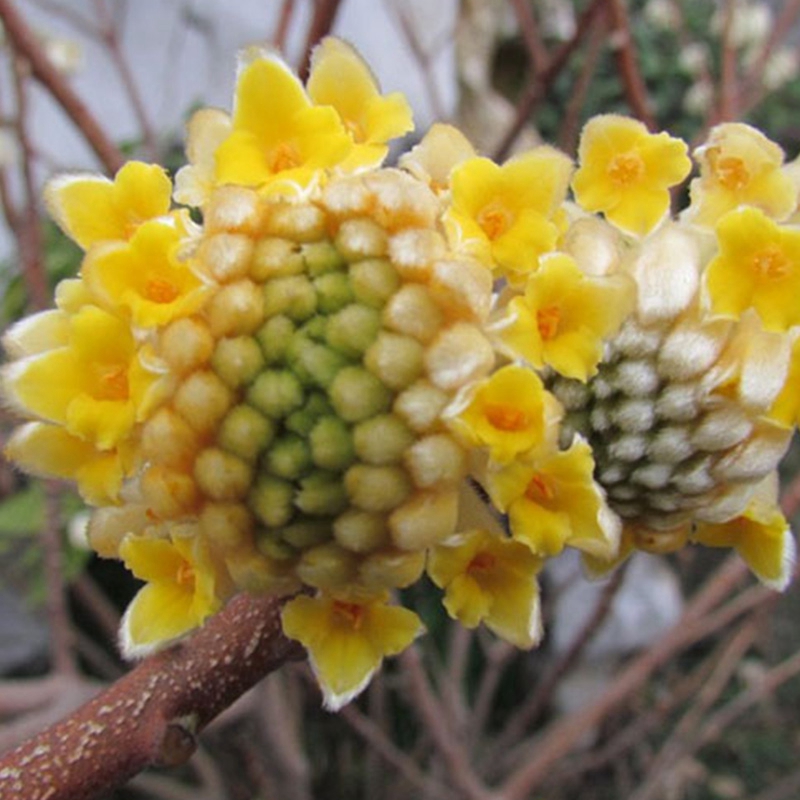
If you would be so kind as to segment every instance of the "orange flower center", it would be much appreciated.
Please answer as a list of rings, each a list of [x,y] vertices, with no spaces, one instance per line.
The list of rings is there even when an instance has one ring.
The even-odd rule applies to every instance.
[[[497,560],[495,556],[487,552],[480,552],[475,555],[469,563],[467,567],[467,573],[482,572],[488,571],[494,567]]]
[[[531,421],[530,416],[526,410],[513,405],[502,403],[490,403],[485,406],[484,413],[487,420],[494,428],[506,432],[523,430],[529,426]]]
[[[282,142],[273,150],[269,161],[269,165],[272,172],[276,173],[298,167],[303,162],[296,147],[290,143],[286,142]]]
[[[619,187],[624,187],[629,186],[638,182],[644,174],[645,168],[644,162],[639,154],[635,152],[616,154],[611,160],[607,168],[607,173],[612,182]]]
[[[771,245],[762,250],[755,255],[752,260],[752,266],[757,275],[768,280],[779,280],[788,276],[792,270],[792,265],[790,261],[782,251],[776,245]]]
[[[534,474],[530,480],[527,486],[524,494],[527,499],[537,503],[552,500],[554,496],[554,492],[552,488],[541,474]]]
[[[730,156],[721,158],[711,159],[713,171],[718,181],[722,186],[730,191],[738,191],[744,188],[750,182],[750,175],[742,159],[734,156]]]
[[[356,603],[351,603],[336,600],[333,604],[334,613],[341,621],[354,630],[359,630],[362,624],[365,614],[365,610],[363,606]]]
[[[493,241],[507,231],[513,222],[513,215],[501,204],[495,201],[483,208],[478,214],[476,218],[477,222],[489,239]]]
[[[550,307],[537,310],[537,326],[541,337],[544,341],[548,341],[554,338],[558,331],[561,313],[557,306]]]
[[[119,366],[113,367],[102,373],[99,377],[96,400],[123,401],[129,399],[129,393],[128,372],[126,367]]]
[[[184,560],[178,568],[176,576],[176,581],[179,587],[184,588],[194,588],[195,572],[190,563]]]
[[[363,126],[356,120],[349,119],[345,121],[345,126],[355,142],[361,143],[366,141],[366,135]]]
[[[180,293],[178,288],[172,283],[162,278],[151,278],[146,283],[143,293],[146,299],[159,304],[166,304],[175,300]]]

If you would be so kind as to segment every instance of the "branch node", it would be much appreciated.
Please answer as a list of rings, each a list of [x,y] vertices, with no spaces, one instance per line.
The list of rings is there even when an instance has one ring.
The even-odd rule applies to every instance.
[[[157,762],[159,766],[173,767],[185,764],[197,749],[197,739],[196,735],[199,721],[197,714],[191,714],[171,720],[166,727],[158,751]]]

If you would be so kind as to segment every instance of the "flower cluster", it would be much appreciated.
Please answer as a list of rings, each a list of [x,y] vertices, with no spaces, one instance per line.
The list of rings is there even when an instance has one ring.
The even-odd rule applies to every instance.
[[[636,547],[665,553],[691,542],[736,548],[762,581],[784,587],[791,573],[793,540],[776,504],[776,468],[800,416],[800,231],[788,223],[797,206],[797,187],[778,147],[749,126],[721,125],[698,152],[689,208],[670,219],[670,189],[687,179],[692,166],[685,143],[621,116],[597,116],[583,130],[577,168],[565,154],[543,145],[499,165],[477,155],[456,128],[437,124],[392,168],[383,166],[389,141],[413,129],[405,98],[381,94],[370,71],[349,45],[328,38],[316,50],[305,86],[273,52],[250,50],[241,58],[233,114],[203,108],[189,121],[188,163],[171,182],[161,168],[131,161],[113,179],[76,174],[51,181],[45,197],[56,222],[86,251],[79,276],[58,286],[55,308],[17,323],[4,338],[11,361],[2,371],[3,394],[24,419],[7,444],[7,455],[31,473],[73,480],[94,510],[89,539],[100,556],[119,558],[145,583],[124,615],[121,637],[126,654],[143,654],[197,627],[238,591],[284,595],[283,630],[305,645],[329,707],[339,708],[363,688],[384,657],[403,651],[424,628],[415,612],[397,603],[398,592],[427,574],[441,590],[446,611],[470,628],[482,624],[521,648],[534,647],[541,635],[537,575],[545,560],[576,547],[592,572],[610,569]]]

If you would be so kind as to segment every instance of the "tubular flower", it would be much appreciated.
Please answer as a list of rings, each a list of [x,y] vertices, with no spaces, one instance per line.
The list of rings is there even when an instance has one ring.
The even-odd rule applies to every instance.
[[[480,529],[464,533],[433,549],[429,557],[427,572],[435,584],[445,590],[444,604],[449,614],[467,627],[473,628],[482,622],[497,635],[519,647],[527,649],[537,645],[542,634],[538,586],[535,577],[543,563],[526,546],[502,536]]]
[[[82,178],[54,184],[48,202],[65,230],[88,249],[79,274],[56,288],[56,308],[16,324],[4,339],[10,362],[2,371],[2,392],[24,421],[8,440],[7,455],[32,473],[73,480],[94,509],[87,535],[98,555],[121,559],[146,583],[125,615],[122,645],[131,656],[162,646],[202,623],[238,591],[286,596],[283,629],[306,646],[329,708],[339,708],[361,690],[384,659],[408,647],[423,627],[415,612],[387,600],[429,573],[449,613],[469,627],[480,623],[523,648],[540,638],[536,575],[544,559],[576,547],[595,571],[615,565],[635,547],[664,552],[691,542],[736,548],[765,582],[783,586],[792,552],[788,529],[762,485],[784,454],[797,420],[797,321],[786,298],[794,278],[794,232],[749,206],[729,213],[713,232],[682,218],[665,222],[667,187],[685,175],[684,145],[615,116],[588,124],[575,191],[584,211],[565,200],[572,165],[566,156],[544,146],[499,166],[479,157],[455,128],[438,125],[392,169],[379,165],[389,139],[406,131],[411,121],[401,97],[379,95],[375,81],[351,47],[329,39],[316,54],[307,88],[275,54],[254,51],[241,60],[233,114],[203,108],[189,124],[188,165],[178,173],[173,197],[196,208],[197,225],[164,203],[163,171],[140,164],[121,170],[114,182]],[[642,182],[618,183],[629,162],[605,169],[618,153],[643,164]],[[755,235],[749,245],[736,241],[729,217]]]
[[[500,272],[514,282],[536,268],[539,256],[554,249],[560,232],[555,215],[565,198],[572,167],[569,158],[549,146],[540,146],[499,166],[487,158],[471,158],[457,165],[451,175],[452,206],[447,215],[447,220],[452,236],[466,247],[488,255],[496,264]]]
[[[577,203],[588,212],[603,212],[608,220],[628,234],[642,236],[650,232],[665,216],[669,207],[669,188],[678,184],[688,175],[691,166],[685,143],[664,133],[650,134],[642,122],[615,115],[601,115],[590,120],[584,128],[579,145],[579,167],[573,179],[572,185]]]
[[[791,178],[783,168],[784,155],[780,147],[755,128],[741,123],[724,123],[713,128],[706,143],[694,153],[700,167],[700,176],[690,183],[691,204],[687,212],[692,221],[697,225],[714,226],[723,215],[741,205],[758,207],[773,219],[784,220],[795,210],[797,203],[797,190]]]

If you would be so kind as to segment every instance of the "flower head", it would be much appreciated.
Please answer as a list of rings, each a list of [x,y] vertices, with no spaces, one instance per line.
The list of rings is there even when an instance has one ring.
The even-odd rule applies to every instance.
[[[615,115],[601,115],[590,120],[583,129],[579,147],[579,167],[572,182],[576,200],[588,212],[603,212],[608,220],[627,233],[641,236],[650,232],[665,216],[669,207],[669,188],[678,184],[689,174],[690,166],[686,144],[664,133],[650,134],[642,122]]]

